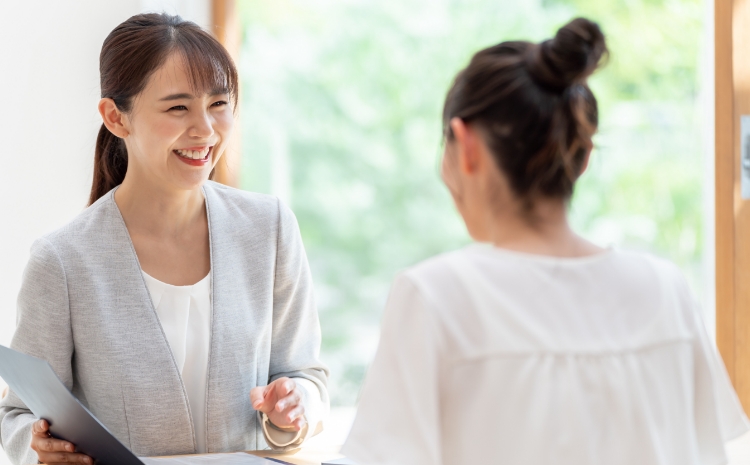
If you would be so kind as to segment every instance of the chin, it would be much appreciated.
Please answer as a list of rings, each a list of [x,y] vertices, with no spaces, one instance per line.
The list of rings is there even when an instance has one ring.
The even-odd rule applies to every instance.
[[[209,179],[210,174],[211,170],[205,171],[205,173],[201,171],[200,173],[181,173],[178,179],[174,179],[173,183],[179,188],[185,190],[193,190],[200,189]]]

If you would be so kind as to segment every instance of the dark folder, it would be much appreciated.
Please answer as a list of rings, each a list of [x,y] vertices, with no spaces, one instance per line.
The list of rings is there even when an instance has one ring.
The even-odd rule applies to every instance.
[[[110,433],[67,389],[47,362],[41,359],[24,354],[0,345],[0,376],[33,413],[37,417],[47,420],[53,437],[71,442],[76,445],[77,451],[92,457],[97,465],[144,465],[141,461],[125,446]]]

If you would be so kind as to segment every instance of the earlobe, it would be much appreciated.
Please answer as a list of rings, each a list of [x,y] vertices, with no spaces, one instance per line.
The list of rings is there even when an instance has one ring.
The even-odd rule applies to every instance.
[[[129,134],[124,115],[117,107],[113,99],[107,98],[102,98],[98,105],[98,109],[103,121],[103,123],[111,133],[120,138],[126,138]]]

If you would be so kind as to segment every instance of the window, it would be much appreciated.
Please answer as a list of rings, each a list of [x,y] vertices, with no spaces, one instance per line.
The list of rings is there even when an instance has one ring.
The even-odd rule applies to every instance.
[[[713,212],[705,197],[712,190],[708,138],[712,122],[705,109],[702,71],[708,64],[701,59],[711,41],[704,21],[708,6],[699,0],[544,0],[533,2],[399,0],[374,2],[318,0],[254,1],[238,2],[243,34],[239,63],[243,87],[241,107],[243,139],[241,188],[280,195],[297,214],[315,280],[324,339],[322,356],[332,369],[330,386],[333,408],[353,409],[367,365],[377,345],[379,320],[392,278],[400,270],[434,254],[460,247],[470,241],[438,174],[441,146],[441,105],[452,78],[476,50],[509,39],[542,40],[574,16],[586,16],[599,22],[608,38],[612,59],[590,82],[600,102],[601,123],[591,166],[579,184],[571,207],[576,228],[596,242],[650,251],[678,262],[705,303],[708,324],[713,325],[713,275],[706,263],[713,249],[710,234]]]

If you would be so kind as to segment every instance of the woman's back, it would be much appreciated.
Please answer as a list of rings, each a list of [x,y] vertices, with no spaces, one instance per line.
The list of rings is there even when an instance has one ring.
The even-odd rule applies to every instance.
[[[360,399],[359,412],[344,452],[362,464],[452,465],[482,463],[518,465],[688,465],[725,463],[724,442],[748,430],[747,421],[720,360],[708,338],[687,285],[674,265],[646,256],[598,247],[576,233],[568,222],[568,209],[578,178],[584,173],[592,153],[599,115],[597,100],[586,81],[608,53],[604,34],[596,23],[578,17],[559,29],[553,38],[541,42],[505,41],[477,52],[456,77],[448,93],[443,111],[444,149],[441,174],[471,237],[480,244],[429,260],[405,272],[395,282],[385,314],[380,346]]]
[[[723,463],[725,441],[747,431],[746,421],[723,368],[709,343],[686,282],[674,265],[642,255],[613,250],[581,258],[555,258],[513,252],[485,245],[476,245],[431,259],[403,273],[395,283],[384,317],[382,343],[363,390],[359,414],[344,452],[367,464],[391,463],[428,464],[498,463],[519,464],[686,464]]]

